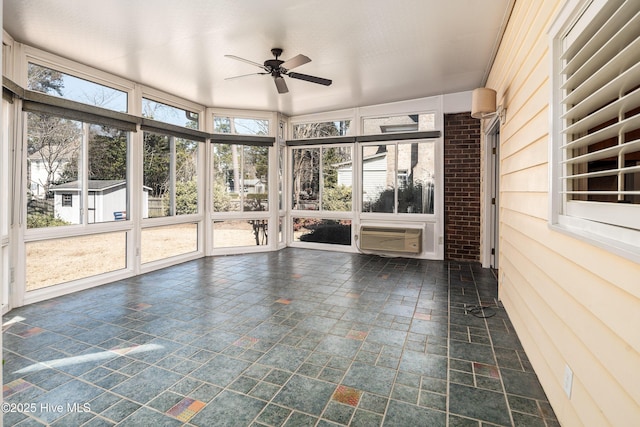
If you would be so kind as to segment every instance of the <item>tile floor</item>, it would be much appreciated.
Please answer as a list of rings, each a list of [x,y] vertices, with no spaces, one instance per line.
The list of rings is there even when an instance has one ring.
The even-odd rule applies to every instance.
[[[473,264],[390,258],[289,248],[278,252],[205,258],[11,311],[4,318],[4,426],[37,426],[325,426],[558,426],[558,422],[503,309],[496,306],[497,285],[493,272]],[[491,307],[482,312],[472,308],[481,305]]]

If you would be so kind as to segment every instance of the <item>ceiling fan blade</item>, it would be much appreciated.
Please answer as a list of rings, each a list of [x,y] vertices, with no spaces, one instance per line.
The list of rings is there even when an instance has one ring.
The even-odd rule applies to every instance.
[[[278,76],[273,78],[279,94],[281,94],[288,93],[288,88],[284,79],[282,76]]]
[[[264,72],[257,72],[259,73],[254,73],[239,75],[225,78],[225,80],[230,80],[244,77],[256,75],[265,75],[270,73]]]
[[[292,72],[286,73],[289,77],[302,80],[327,86],[331,85],[333,80],[313,76],[309,75]]]
[[[305,64],[312,61],[311,60],[311,59],[304,55],[300,54],[288,60],[281,64],[281,68],[283,68],[287,70],[290,70],[297,67]]]
[[[264,65],[253,61],[249,60],[233,55],[223,55],[226,57],[240,61],[256,66],[267,71]]]

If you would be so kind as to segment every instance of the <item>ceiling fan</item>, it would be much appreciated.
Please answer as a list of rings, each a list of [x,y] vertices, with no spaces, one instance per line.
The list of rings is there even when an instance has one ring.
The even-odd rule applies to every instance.
[[[226,78],[226,80],[238,78],[253,75],[265,75],[270,74],[273,78],[277,89],[280,94],[288,93],[288,88],[283,77],[285,75],[292,78],[306,81],[327,86],[332,85],[332,80],[304,74],[292,72],[290,70],[305,64],[312,60],[306,56],[300,54],[286,61],[280,60],[279,58],[283,51],[281,48],[274,48],[270,50],[276,58],[267,60],[262,64],[233,55],[224,55],[226,57],[248,63],[260,68],[265,71]]]

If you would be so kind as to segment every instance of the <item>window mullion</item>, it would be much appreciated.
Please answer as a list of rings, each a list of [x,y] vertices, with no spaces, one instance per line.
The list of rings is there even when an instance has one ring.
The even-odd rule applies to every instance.
[[[170,150],[170,154],[169,189],[169,215],[173,217],[176,213],[176,165],[177,161],[176,154],[176,145],[174,136],[170,136],[169,139]]]
[[[80,158],[78,161],[78,174],[80,175],[78,179],[81,184],[81,188],[79,194],[79,199],[81,204],[80,209],[80,223],[87,226],[89,218],[88,213],[89,173],[89,157],[88,152],[90,124],[86,122],[82,124],[83,133],[82,131],[82,140],[80,152]]]

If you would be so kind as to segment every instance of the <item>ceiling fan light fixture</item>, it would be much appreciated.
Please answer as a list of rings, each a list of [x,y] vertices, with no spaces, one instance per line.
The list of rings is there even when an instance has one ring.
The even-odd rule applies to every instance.
[[[299,54],[285,61],[279,59],[283,51],[281,48],[272,48],[270,52],[274,55],[275,59],[268,59],[262,64],[232,55],[224,55],[226,57],[244,62],[261,68],[264,72],[253,73],[256,74],[270,74],[274,79],[278,93],[282,94],[289,92],[283,75],[293,78],[327,86],[332,85],[332,80],[304,74],[290,72],[290,70],[312,61],[309,57]],[[245,74],[240,76],[229,77],[224,80],[233,79],[246,76]]]

